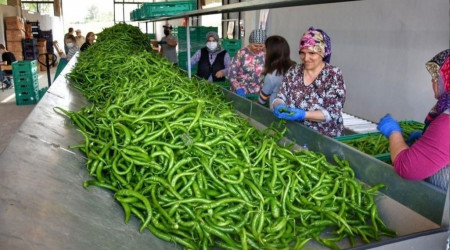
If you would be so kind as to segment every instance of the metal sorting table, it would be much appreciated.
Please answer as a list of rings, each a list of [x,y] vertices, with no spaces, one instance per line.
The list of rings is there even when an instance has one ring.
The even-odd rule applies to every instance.
[[[159,240],[147,230],[139,234],[139,221],[133,217],[128,224],[124,224],[124,216],[122,208],[114,199],[110,191],[95,187],[91,187],[87,190],[82,187],[83,181],[90,179],[84,165],[86,159],[80,151],[69,149],[69,146],[81,143],[83,138],[69,119],[52,111],[56,106],[75,111],[88,104],[80,92],[69,85],[64,76],[68,73],[76,62],[74,57],[24,122],[6,149],[0,156],[0,249],[180,249],[175,244]],[[448,237],[448,228],[440,225],[444,214],[448,217],[448,208],[444,209],[446,193],[438,190],[424,182],[416,182],[406,181],[398,177],[391,166],[386,164],[332,139],[323,136],[299,124],[287,123],[287,137],[295,141],[300,145],[307,143],[310,150],[323,152],[327,157],[337,154],[350,162],[359,180],[368,184],[386,183],[388,187],[376,200],[382,218],[388,226],[397,231],[399,236],[393,239],[385,238],[381,241],[367,245],[360,245],[359,248],[401,249],[412,245],[417,249],[442,249]],[[266,126],[275,120],[269,110],[224,90],[227,100],[234,102],[237,111],[247,116],[256,124]],[[325,249],[316,243],[312,243],[306,247]],[[340,247],[349,248],[348,242],[341,242]]]

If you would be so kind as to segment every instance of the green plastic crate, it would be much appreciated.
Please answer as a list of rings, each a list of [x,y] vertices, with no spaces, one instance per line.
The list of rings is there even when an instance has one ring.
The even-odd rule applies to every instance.
[[[182,59],[180,59],[182,60],[178,59],[178,64],[179,68],[186,70],[187,70],[186,63],[187,65],[187,61]],[[197,70],[198,68],[196,64],[195,66],[191,68],[191,72],[196,74],[197,72]]]
[[[41,88],[38,92],[39,99],[40,101],[46,92],[47,92],[48,88],[49,87],[45,87]]]
[[[405,140],[409,137],[412,132],[417,130],[422,131],[425,125],[426,124],[412,120],[405,120],[403,121],[399,121],[399,124],[402,129],[403,136],[405,139]],[[409,129],[412,126],[415,128]],[[409,126],[408,127],[407,129],[405,125]]]
[[[151,40],[156,39],[156,34],[154,33],[150,33],[148,34],[147,34],[149,39]]]
[[[142,9],[139,9],[139,8],[135,10],[135,20],[143,20],[144,18]]]
[[[206,41],[206,36],[208,32],[213,31],[217,33],[218,31],[218,27],[208,26],[198,26],[198,40],[203,42],[204,44]]]
[[[130,19],[131,21],[135,21],[136,19],[136,15],[135,14],[136,10],[132,10],[130,13]]]
[[[230,82],[226,81],[222,81],[224,82],[215,82],[213,83],[219,86],[228,90],[230,89]]]
[[[141,7],[142,15],[143,19],[176,15],[178,14],[196,9],[196,1],[189,0],[187,1],[170,1],[164,2],[144,3]]]
[[[37,65],[36,60],[26,60],[22,61],[17,61],[12,63],[12,66],[13,76],[15,80],[19,78],[24,76],[26,77],[30,77],[34,75],[37,75]]]
[[[14,76],[14,83],[17,84],[37,84],[37,86],[39,82],[38,78],[38,74],[33,74],[33,73],[31,74],[22,74]]]
[[[391,158],[391,154],[389,153],[383,153],[385,154],[380,154],[372,156],[375,157],[377,159],[389,164],[391,164],[392,163]]]
[[[377,136],[381,134],[380,132],[372,132],[370,133],[363,133],[347,135],[343,136],[336,137],[333,139],[335,139],[342,142],[346,141],[350,141],[353,140],[358,139],[369,136],[377,135]]]
[[[382,143],[388,143],[387,139],[379,132],[371,132],[373,133],[369,133],[355,134],[337,137],[335,137],[335,139],[341,142],[348,144],[349,142],[358,140],[363,138],[370,137],[377,137],[381,136],[380,141]],[[387,151],[380,153],[376,154],[372,154],[369,152],[360,150],[360,151],[370,155],[375,156],[373,157],[380,155],[389,154],[389,152]],[[372,145],[368,144],[366,148]]]
[[[32,105],[37,103],[37,100],[34,98],[27,97],[21,98],[17,98],[16,96],[16,105]]]
[[[24,92],[16,93],[15,99],[16,97],[16,105],[25,105],[36,104],[39,99],[39,95],[38,91],[22,91]]]
[[[254,101],[257,101],[259,97],[259,94],[258,94],[252,93],[254,94],[246,94],[246,98]]]
[[[179,41],[180,42],[184,41],[185,43],[187,40],[187,35],[186,31],[187,27],[185,26],[177,26],[176,29],[176,34]],[[199,41],[199,37],[198,34],[199,29],[198,26],[190,26],[189,28],[190,40],[191,42],[195,42]]]
[[[234,50],[236,51],[240,49],[242,44],[241,40],[235,39],[223,39],[221,43],[223,48],[226,50]]]
[[[236,55],[239,50],[240,49],[226,49],[228,53],[230,56],[230,58],[232,58]]]

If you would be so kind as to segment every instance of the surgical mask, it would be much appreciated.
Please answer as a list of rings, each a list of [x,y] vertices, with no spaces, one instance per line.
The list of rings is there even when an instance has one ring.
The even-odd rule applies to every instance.
[[[169,30],[165,29],[167,30],[164,30],[164,33],[166,36],[169,35],[170,31],[169,33]]]
[[[208,49],[212,51],[216,49],[218,45],[217,42],[207,42],[207,43],[206,45]]]
[[[70,48],[71,48],[75,45],[72,43],[67,43],[67,47]]]

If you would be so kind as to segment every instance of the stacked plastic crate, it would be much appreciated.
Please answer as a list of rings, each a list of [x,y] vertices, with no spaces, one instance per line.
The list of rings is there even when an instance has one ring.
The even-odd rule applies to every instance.
[[[196,0],[186,0],[184,1],[168,1],[160,2],[144,3],[138,8],[130,12],[130,21],[136,21],[160,17],[165,17],[175,15],[196,9]]]
[[[227,50],[227,51],[232,59],[240,48],[241,50],[241,40],[235,39],[223,39],[221,43],[223,49]]]
[[[39,54],[38,50],[37,41],[36,37],[32,39],[26,39],[22,40],[22,43],[24,60],[33,60],[38,59]]]
[[[39,38],[47,40],[46,41],[46,51],[49,53],[54,53],[53,43],[53,39],[52,30],[45,31],[43,30],[39,30]]]
[[[31,22],[32,21],[27,21],[27,23],[31,25],[31,29],[33,38],[39,38],[39,34],[40,28],[39,21]]]
[[[16,105],[23,105],[36,104],[39,100],[39,84],[38,79],[37,64],[36,60],[27,60],[23,61],[17,61],[12,64],[12,68],[14,80],[14,86],[16,98]]]

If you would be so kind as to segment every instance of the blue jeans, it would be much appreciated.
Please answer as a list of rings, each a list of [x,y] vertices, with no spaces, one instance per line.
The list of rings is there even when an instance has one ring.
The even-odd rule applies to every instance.
[[[0,82],[4,82],[7,86],[11,85],[11,83],[9,79],[7,77],[6,79],[6,74],[5,72],[0,70]]]

